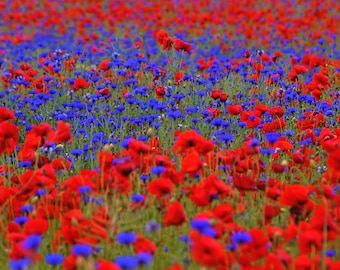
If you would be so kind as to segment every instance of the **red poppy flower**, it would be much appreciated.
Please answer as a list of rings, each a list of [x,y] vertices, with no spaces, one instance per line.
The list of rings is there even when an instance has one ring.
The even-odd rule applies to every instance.
[[[273,162],[272,165],[272,170],[276,173],[282,173],[286,171],[287,166],[281,164],[276,162]]]
[[[235,174],[233,177],[233,183],[235,187],[239,190],[244,191],[253,191],[257,190],[256,183],[254,179],[247,175],[243,175]]]
[[[274,115],[278,117],[282,117],[284,113],[284,109],[280,106],[276,107],[272,107],[269,111],[270,115],[274,116]]]
[[[285,269],[281,260],[277,254],[271,253],[267,255],[265,264],[264,269],[268,269],[283,270]]]
[[[258,111],[262,114],[261,115],[269,111],[270,109],[269,107],[263,104],[259,103],[254,107],[254,111]]]
[[[0,110],[0,123],[6,120],[15,120],[16,118],[13,112],[14,111],[9,110],[5,107],[1,107]]]
[[[98,266],[97,265],[96,270],[120,270],[121,268],[112,262],[108,260],[102,259],[100,259],[96,261],[96,263]]]
[[[168,39],[168,34],[163,30],[159,30],[156,34],[156,39],[159,44],[162,45],[164,41]]]
[[[110,152],[104,151],[99,151],[98,153],[98,157],[99,167],[101,171],[105,171],[110,169],[112,168],[113,156]]]
[[[309,72],[308,71],[308,70],[305,66],[301,65],[295,65],[293,68],[293,73],[294,71],[297,75],[301,74]]]
[[[241,113],[242,111],[242,106],[238,105],[230,105],[227,109],[227,110],[230,115],[237,115]]]
[[[103,88],[105,89],[97,90],[96,93],[101,95],[102,96],[108,96],[112,93],[111,92],[108,88]]]
[[[164,226],[179,226],[188,221],[184,210],[180,202],[178,201],[177,201],[173,203],[168,205],[166,210],[166,214],[163,216],[163,220]]]
[[[184,76],[183,72],[178,71],[177,73],[176,71],[174,78],[175,76],[175,84],[178,85],[179,85],[182,80]]]
[[[274,52],[273,58],[272,56],[274,63],[278,58],[282,58],[283,57],[283,53],[279,51],[275,51],[277,52]]]
[[[215,173],[212,173],[199,184],[200,185],[212,196],[214,195],[218,195],[223,197],[227,195],[232,194],[232,188],[223,181],[218,178]]]
[[[51,164],[54,169],[57,170],[64,170],[68,171],[71,165],[71,162],[68,160],[64,158],[57,158],[53,160]]]
[[[136,240],[133,245],[134,245],[134,249],[136,253],[148,253],[153,255],[157,250],[157,246],[150,240],[146,238],[141,234],[138,234]]]
[[[52,129],[49,123],[48,123],[45,122],[38,125],[33,125],[32,128],[31,132],[36,135],[42,137],[46,137]]]
[[[210,112],[211,113],[210,115],[214,118],[218,117],[220,115],[221,111],[219,109],[213,108],[207,108],[206,110]]]
[[[173,148],[175,151],[176,152],[184,153],[189,149],[199,144],[203,137],[194,130],[189,130],[180,133],[173,147]]]
[[[176,264],[175,264],[169,267],[164,269],[165,270],[183,270],[182,266],[178,263]]]
[[[219,90],[212,90],[211,95],[210,96],[215,100],[219,99],[222,92]]]
[[[333,241],[337,239],[338,237],[338,226],[329,212],[324,206],[318,205],[320,206],[317,206],[309,223],[308,229],[310,230],[314,230],[318,231],[323,235],[325,229],[326,227],[327,235],[327,241]]]
[[[224,103],[225,102],[227,101],[228,97],[229,96],[225,93],[221,93],[219,99],[220,97],[220,101]]]
[[[192,246],[191,252],[193,260],[207,267],[224,267],[225,270],[227,257],[223,245],[219,241],[215,239],[205,235],[201,235],[197,232],[194,232],[191,234]]]
[[[325,86],[329,86],[331,85],[329,81],[329,77],[325,75],[319,73],[315,73],[313,76],[313,80],[319,84],[322,84],[320,85],[327,87]]]
[[[158,199],[159,199],[163,196],[171,193],[173,188],[173,184],[172,181],[166,178],[159,178],[154,180],[149,184],[147,189],[149,193],[153,195]]]
[[[310,59],[309,63],[309,67],[311,70],[315,68],[316,67],[323,66],[325,64],[325,60],[321,57],[317,56],[312,56]]]
[[[185,174],[187,173],[192,177],[203,167],[203,163],[199,155],[196,151],[192,151],[184,157],[181,164],[181,168],[183,173]]]
[[[157,98],[162,98],[165,94],[165,87],[161,86],[157,86],[155,90],[155,92],[157,96]]]
[[[184,51],[188,53],[191,53],[191,47],[192,45],[181,40],[177,38],[176,38],[174,42],[174,47],[176,51]]]
[[[174,168],[168,167],[164,172],[162,175],[162,176],[171,180],[175,185],[179,185],[179,184],[184,182],[184,176],[183,172],[176,171]]]
[[[246,124],[247,128],[252,129],[253,129],[260,125],[261,124],[261,120],[260,118],[253,115],[251,115],[246,122]]]
[[[288,206],[292,207],[297,206],[301,206],[307,203],[309,199],[310,189],[308,186],[306,186],[299,184],[294,184],[292,185],[287,185],[285,189],[282,193],[280,199],[280,204],[283,206]]]
[[[322,232],[315,230],[306,230],[308,231],[303,231],[299,234],[298,239],[298,244],[301,254],[306,254],[310,253],[314,248],[315,252],[319,252],[322,248]]]
[[[0,123],[0,155],[5,153],[10,154],[12,154],[18,144],[19,131],[19,127],[18,127],[14,124],[8,121],[4,121]]]
[[[279,207],[275,205],[266,205],[264,209],[264,215],[266,224],[270,224],[271,220],[275,217],[279,215],[281,211],[280,207]]]
[[[119,194],[123,194],[127,195],[131,192],[132,188],[132,184],[128,176],[129,175],[120,174],[116,168],[111,169],[111,173],[104,176],[103,183],[101,178],[98,179],[98,184],[100,188],[105,188],[109,187],[111,194],[115,194],[115,193]]]
[[[77,270],[78,266],[77,265],[77,256],[76,256],[72,254],[71,254],[65,258],[63,262],[63,269],[66,270]]]
[[[189,193],[189,197],[192,202],[198,207],[204,207],[210,205],[211,201],[211,197],[209,193],[206,191],[202,185],[195,185],[191,187],[186,187],[186,189]]]
[[[72,137],[70,129],[70,125],[69,123],[65,123],[62,121],[58,121],[57,124],[57,130],[49,133],[49,139],[51,142],[60,143],[70,142],[72,141]]]
[[[24,231],[26,235],[30,235],[35,234],[40,235],[45,234],[48,230],[49,226],[48,225],[48,221],[47,221],[44,219],[37,218],[35,219],[29,219],[24,225]]]
[[[38,208],[37,211],[37,218],[42,219],[55,219],[60,217],[60,209],[59,207],[54,205],[48,204],[49,205],[44,205]]]
[[[110,64],[110,60],[106,59],[107,60],[103,60],[100,64],[99,63],[98,70],[106,71],[110,69],[109,62]]]
[[[84,89],[90,86],[90,82],[89,84],[85,79],[81,78],[77,78],[74,83],[73,87],[74,91],[77,91],[81,89]]]
[[[234,208],[230,205],[226,203],[224,203],[216,206],[213,212],[214,212],[214,215],[220,220],[225,223],[229,223],[233,222],[233,216],[235,212]]]
[[[263,230],[262,230],[258,228],[253,228],[248,231],[248,232],[251,236],[252,241],[249,243],[243,244],[241,248],[242,252],[245,253],[251,254],[252,258],[252,261],[256,261],[263,258],[268,254],[268,250],[267,246],[269,242],[269,240],[264,234]]]

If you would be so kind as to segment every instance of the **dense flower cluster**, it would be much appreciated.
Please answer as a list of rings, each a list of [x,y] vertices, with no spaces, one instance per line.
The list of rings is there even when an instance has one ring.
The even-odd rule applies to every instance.
[[[340,6],[336,1],[253,1],[90,1],[76,0],[54,1],[15,1],[0,3],[1,26],[0,41],[0,213],[1,261],[13,270],[53,267],[66,270],[87,269],[105,270],[162,269],[172,270],[208,268],[213,269],[339,269],[340,143],[340,52],[339,48]]]

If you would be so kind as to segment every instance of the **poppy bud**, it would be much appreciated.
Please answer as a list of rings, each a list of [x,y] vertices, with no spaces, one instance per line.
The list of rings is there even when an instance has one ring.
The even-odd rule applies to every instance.
[[[31,201],[31,204],[35,204],[39,199],[39,197],[38,196],[34,196]]]
[[[109,145],[107,144],[106,143],[103,147],[102,151],[105,152],[110,152],[110,150],[111,150]]]
[[[147,131],[147,135],[150,136],[153,134],[153,130],[150,126]]]
[[[283,160],[281,163],[282,166],[288,166],[288,161],[287,160]]]
[[[78,226],[79,224],[77,219],[76,218],[72,218],[71,220],[71,224],[74,226]]]
[[[76,260],[76,263],[77,269],[88,269],[86,268],[85,267],[86,263],[86,259],[84,257],[80,256],[78,256]]]
[[[311,159],[310,162],[310,167],[315,168],[316,167],[316,163],[314,159]]]

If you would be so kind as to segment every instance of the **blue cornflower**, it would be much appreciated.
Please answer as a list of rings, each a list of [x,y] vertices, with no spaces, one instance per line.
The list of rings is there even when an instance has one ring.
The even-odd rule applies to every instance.
[[[133,256],[120,256],[115,258],[114,263],[118,265],[121,269],[126,270],[132,270],[137,269],[138,265],[138,261],[137,257]]]
[[[221,140],[226,142],[230,142],[234,141],[234,136],[230,134],[224,134],[220,136],[220,138]]]
[[[89,186],[82,186],[78,187],[79,194],[80,193],[82,194],[89,193],[92,191],[92,188]]]
[[[25,167],[30,167],[32,164],[32,162],[28,161],[24,161],[22,162],[18,162],[18,167],[27,168]]]
[[[83,154],[83,149],[72,149],[70,152],[71,154],[75,156],[79,156]]]
[[[187,235],[181,235],[179,238],[181,242],[188,243],[190,242],[190,237]]]
[[[212,120],[210,124],[213,126],[214,126],[218,127],[223,125],[224,122],[223,119],[219,118],[216,118]]]
[[[153,257],[150,253],[146,253],[142,252],[143,253],[138,253],[137,256],[137,264],[140,266],[144,266],[148,267],[151,263],[153,259]]]
[[[35,194],[35,195],[39,197],[43,196],[47,193],[46,190],[42,189],[38,189]]]
[[[268,132],[270,133],[266,133],[266,138],[269,143],[273,143],[277,142],[279,138],[281,135],[281,134],[273,132]]]
[[[246,232],[236,232],[232,234],[232,239],[233,243],[237,244],[250,243],[252,240],[252,238],[250,234]]]
[[[136,240],[136,234],[132,232],[122,232],[118,234],[116,238],[117,242],[119,242],[121,244],[133,244]]]
[[[228,244],[227,246],[226,244],[226,248],[232,251],[233,251],[238,247],[234,244]]]
[[[91,246],[87,244],[75,244],[72,249],[72,253],[77,256],[82,256],[87,258],[88,257],[92,254],[93,250]]]
[[[14,222],[22,226],[24,224],[28,221],[28,217],[25,216],[22,216],[14,218]]]
[[[255,138],[254,138],[252,139],[251,139],[248,145],[253,148],[259,146],[259,140]]]
[[[238,126],[242,128],[246,126],[246,123],[244,122],[238,122]]]
[[[31,265],[32,261],[27,258],[23,258],[25,259],[14,260],[10,260],[9,265],[11,270],[22,270],[29,269],[27,268]]]
[[[151,172],[154,174],[159,175],[165,171],[165,167],[161,166],[156,166],[151,168]]]
[[[45,259],[46,263],[52,266],[56,266],[62,264],[63,260],[64,260],[64,256],[61,254],[47,254],[45,257]]]
[[[121,113],[122,112],[125,110],[125,106],[117,106],[117,109],[116,107],[117,112]]]
[[[326,256],[331,257],[335,257],[336,255],[336,251],[334,250],[327,250],[326,252]]]
[[[216,230],[211,227],[208,227],[204,228],[201,232],[201,234],[209,236],[215,238],[217,235]]]
[[[146,181],[150,179],[150,176],[148,175],[141,175],[140,178],[142,181]]]
[[[191,228],[195,229],[201,232],[202,231],[206,228],[209,228],[210,226],[210,222],[208,220],[204,219],[194,219],[193,221],[192,219],[190,226],[191,224]]]
[[[34,206],[32,205],[25,205],[21,207],[20,210],[22,212],[29,213],[33,211],[34,210]]]
[[[145,199],[143,195],[139,194],[134,194],[131,196],[131,200],[135,202],[140,203],[144,201]]]
[[[145,227],[145,231],[148,233],[152,232],[159,231],[161,227],[160,226],[156,221],[150,221]]]
[[[38,235],[30,235],[24,240],[22,244],[22,248],[24,248],[24,249],[36,252],[39,248],[42,241],[42,236]]]
[[[275,150],[271,148],[264,148],[260,150],[260,153],[263,154],[267,155],[271,155],[275,153]]]
[[[294,131],[292,130],[286,130],[285,133],[287,137],[292,137],[294,135]]]

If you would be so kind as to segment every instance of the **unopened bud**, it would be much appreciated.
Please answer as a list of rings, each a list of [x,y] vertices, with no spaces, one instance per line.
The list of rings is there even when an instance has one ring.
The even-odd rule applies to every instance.
[[[288,167],[288,161],[287,160],[283,160],[281,163],[281,165],[286,167],[287,165]]]
[[[316,167],[316,163],[314,159],[311,159],[310,162],[310,167],[315,168]]]
[[[77,219],[73,218],[71,220],[71,224],[74,226],[78,226],[79,224]]]
[[[106,144],[105,144],[102,149],[103,152],[110,152],[111,148],[110,150],[110,145]]]

